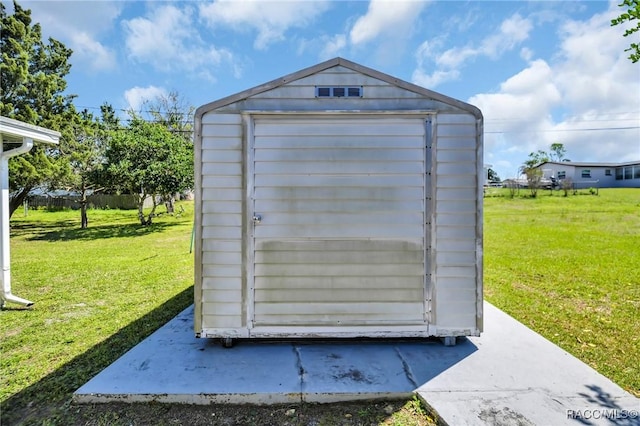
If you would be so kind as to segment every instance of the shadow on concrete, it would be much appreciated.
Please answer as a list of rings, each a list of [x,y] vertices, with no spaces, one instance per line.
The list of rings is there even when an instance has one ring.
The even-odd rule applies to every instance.
[[[582,397],[590,405],[585,405],[589,410],[579,408],[572,413],[572,419],[581,424],[590,425],[602,424],[603,419],[610,424],[618,426],[640,426],[640,417],[638,417],[638,411],[632,412],[623,409],[618,403],[613,395],[596,385],[585,385],[588,391],[577,394]],[[600,407],[598,410],[592,407]]]
[[[182,311],[193,302],[193,286],[175,296],[137,320],[131,323],[43,378],[36,383],[13,395],[3,402],[0,408],[0,424],[5,425],[28,423],[30,419],[35,421],[39,424],[55,406],[61,406],[70,399],[75,390],[116,360]]]

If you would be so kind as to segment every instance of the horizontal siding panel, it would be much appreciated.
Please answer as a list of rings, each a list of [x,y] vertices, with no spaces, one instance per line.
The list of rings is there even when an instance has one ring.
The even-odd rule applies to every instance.
[[[202,257],[202,263],[205,265],[242,265],[242,254],[239,252],[203,252]]]
[[[329,315],[352,314],[380,314],[405,315],[409,312],[421,312],[423,309],[423,303],[375,303],[361,303],[357,304],[349,303],[262,303],[256,304],[256,316],[261,315],[285,314],[290,315],[311,315],[316,314]]]
[[[242,290],[242,279],[239,277],[207,277],[203,279],[203,290]]]
[[[449,213],[449,214],[436,215],[436,221],[437,225],[442,226],[471,226],[475,228],[476,224],[476,214],[472,213],[467,213],[455,214]]]
[[[202,152],[202,162],[241,162],[243,159],[241,150],[231,150],[209,149],[203,149]]]
[[[423,196],[423,188],[419,187],[369,187],[365,188],[351,187],[259,187],[255,189],[255,198],[259,199],[318,200],[375,200],[379,201],[384,200],[422,200]]]
[[[254,171],[258,174],[299,174],[303,173],[314,174],[391,174],[424,173],[425,166],[423,162],[415,161],[398,161],[378,162],[350,161],[352,162],[342,161],[330,161],[316,162],[306,161],[295,162],[291,161],[287,162],[276,161],[272,162],[256,162]]]
[[[476,243],[475,239],[450,240],[445,239],[438,241],[438,250],[449,251],[476,251]]]
[[[220,188],[231,188],[235,189],[242,190],[242,176],[216,176],[206,175],[206,183],[209,187]]]
[[[237,124],[242,124],[242,117],[238,114],[221,114],[212,112],[208,112],[202,116],[202,123],[207,125],[211,124],[212,125]]]
[[[301,149],[305,148],[314,149],[351,149],[355,148],[366,149],[422,149],[425,145],[424,138],[421,134],[413,137],[396,138],[392,136],[378,135],[351,135],[347,138],[338,138],[334,136],[306,135],[303,139],[296,135],[284,136],[261,136],[258,142],[261,149]]]
[[[436,200],[463,200],[467,202],[470,201],[475,202],[477,198],[477,191],[475,187],[469,188],[438,188],[436,191]]]
[[[322,288],[326,290],[337,289],[357,289],[362,292],[366,292],[373,289],[388,289],[392,291],[407,289],[415,289],[422,288],[424,284],[424,276],[404,277],[372,276],[350,277],[339,276],[319,277],[301,277],[279,276],[277,277],[256,277],[255,284],[255,289],[288,289],[293,290]]]
[[[263,136],[289,136],[304,137],[308,135],[315,137],[322,136],[333,136],[339,139],[347,139],[352,135],[360,137],[366,135],[371,135],[376,137],[385,136],[398,137],[415,136],[422,137],[424,133],[424,125],[420,122],[416,124],[416,119],[385,119],[375,118],[354,120],[329,118],[314,118],[307,120],[293,120],[288,123],[286,119],[266,120],[257,119],[254,133],[256,146],[261,148],[260,141]]]
[[[276,250],[289,251],[305,250],[312,251],[396,251],[410,251],[422,249],[422,238],[415,238],[417,239],[403,241],[383,240],[374,241],[366,240],[314,240],[304,241],[256,240],[256,250],[261,250],[278,251]]]
[[[204,177],[211,175],[215,175],[222,176],[224,175],[231,176],[235,175],[240,176],[242,175],[242,164],[238,163],[211,162],[210,162],[202,163],[202,173]]]
[[[389,225],[385,227],[376,227],[366,223],[366,219],[362,219],[364,223],[358,225],[340,224],[317,225],[313,224],[303,225],[268,225],[265,218],[263,222],[255,228],[254,234],[256,238],[318,238],[319,235],[323,238],[412,238],[423,234],[423,227],[420,225]]]
[[[318,265],[310,264],[303,265],[293,264],[286,265],[278,264],[255,264],[255,276],[363,276],[392,276],[396,277],[422,275],[423,271],[422,265],[414,264],[408,264],[371,264],[367,265],[355,264],[335,264],[331,265],[325,264]]]
[[[242,236],[242,228],[237,226],[204,226],[202,234],[203,238],[236,239],[234,238],[240,239]]]
[[[241,316],[237,315],[228,316],[224,315],[203,315],[203,328],[237,328],[242,327],[242,320]]]
[[[377,201],[378,200],[349,201],[345,200],[340,203],[331,203],[321,200],[292,200],[276,202],[272,200],[255,200],[255,211],[261,213],[266,219],[266,213],[271,212],[301,212],[350,213],[350,212],[364,214],[369,211],[384,212],[421,211],[424,201],[420,200],[397,201],[391,202],[387,200]]]
[[[241,316],[242,314],[242,303],[224,303],[204,302],[202,305],[202,314],[207,315],[234,316],[232,315]]]
[[[263,215],[260,227],[278,225],[306,225],[310,226],[327,225],[334,225],[338,223],[342,225],[381,225],[396,226],[396,224],[413,223],[421,223],[424,215],[420,212],[401,211],[388,213],[380,212],[373,212],[369,214],[357,213],[335,213],[331,215],[308,213],[281,213],[270,216]]]
[[[478,183],[478,175],[469,173],[464,175],[443,175],[437,176],[436,184],[438,188],[460,188],[467,187],[476,188]]]
[[[238,188],[202,188],[202,198],[206,200],[234,201],[241,201],[243,198],[243,193],[242,189]]]
[[[360,175],[346,176],[338,176],[278,175],[262,175],[256,178],[256,186],[296,186],[300,187],[305,186],[335,186],[370,187],[403,187],[407,186],[422,187],[425,178],[421,175],[378,175],[364,176]]]
[[[299,79],[289,84],[293,86],[305,86],[324,85],[341,86],[345,85],[362,86],[376,85],[377,86],[384,86],[389,84],[380,80],[358,73],[356,73],[352,72],[338,73],[333,72],[327,73],[320,73]]]
[[[457,213],[476,213],[477,207],[475,201],[464,201],[466,202],[454,201],[441,200],[436,203],[436,214]]]
[[[476,274],[476,270],[475,266],[437,266],[437,272],[436,270],[437,280],[441,277],[459,277],[463,278],[466,277],[470,277],[475,278]]]
[[[438,327],[447,328],[460,328],[473,330],[477,327],[475,311],[472,311],[472,313],[466,313],[463,311],[456,313],[447,311],[441,312],[439,311],[437,315],[436,322]],[[464,309],[464,306],[459,309]]]
[[[234,303],[241,304],[243,300],[242,299],[242,293],[241,289],[237,290],[224,290],[217,289],[213,290],[203,290],[203,300],[207,303]]]
[[[254,95],[252,99],[283,99],[310,98],[315,98],[316,92],[315,85],[302,85],[295,82],[290,85],[282,86],[276,89]],[[424,96],[417,93],[408,91],[397,87],[388,85],[384,86],[366,86],[363,91],[365,99],[407,99],[424,98]],[[357,83],[356,88],[362,85]]]
[[[477,156],[476,150],[466,149],[461,149],[457,150],[437,150],[437,162],[472,162],[476,160]]]
[[[202,207],[202,213],[242,213],[242,201],[221,201],[217,200],[211,201],[207,201],[207,198],[203,198]]]
[[[445,251],[439,250],[436,254],[436,264],[440,266],[472,265],[475,265],[476,259],[476,255],[475,251]]]
[[[444,150],[469,149],[476,149],[477,143],[475,137],[447,137],[440,135],[437,140],[437,151]]]
[[[437,133],[438,137],[467,137],[475,141],[476,135],[476,130],[475,125],[455,125],[443,124],[437,123]]]
[[[439,125],[446,124],[466,124],[470,125],[475,126],[476,122],[476,118],[470,114],[449,114],[441,113],[437,115],[437,121]]]
[[[423,149],[372,149],[370,150],[361,148],[357,149],[344,148],[336,149],[317,149],[313,148],[287,149],[256,149],[255,158],[255,162],[268,161],[277,161],[284,162],[288,161],[301,162],[328,162],[339,161],[344,162],[367,161],[380,162],[405,161],[410,162],[421,161],[424,157]]]
[[[222,251],[237,252],[241,252],[242,248],[242,242],[239,240],[225,240],[211,239],[203,240],[202,251]]]
[[[445,163],[438,162],[436,166],[437,174],[440,175],[462,175],[467,174],[476,176],[476,163],[471,161],[467,162]]]
[[[238,125],[224,125],[206,124],[202,126],[202,133],[203,137],[208,138],[218,138],[222,137],[233,138],[240,138],[242,135],[242,126]]]
[[[436,281],[437,291],[445,291],[449,289],[473,289],[475,293],[477,291],[476,286],[476,282],[474,277],[441,277],[439,276]]]
[[[438,224],[436,227],[436,237],[438,240],[443,239],[475,239],[476,232],[475,231],[475,226],[442,226]]]
[[[255,291],[256,299],[263,303],[299,303],[303,302],[324,303],[338,303],[361,302],[363,301],[362,289],[303,289],[299,290],[283,289],[269,289],[265,290],[259,289]],[[376,302],[400,302],[411,303],[422,300],[423,296],[423,289],[385,290],[380,289],[368,291],[366,298],[367,303]]]
[[[425,323],[422,318],[414,312],[390,313],[389,314],[376,312],[377,313],[357,313],[353,314],[343,313],[339,315],[331,314],[312,315],[298,314],[294,316],[286,314],[261,314],[258,319],[257,325],[261,326],[278,325],[286,324],[288,326],[373,326],[421,325]]]
[[[202,226],[242,226],[242,216],[238,214],[223,213],[221,214],[208,213],[202,215]]]
[[[475,288],[442,288],[438,287],[437,296],[437,302],[439,303],[446,304],[447,307],[450,304],[455,306],[461,304],[467,305],[471,305],[475,308],[476,297],[477,293]]]
[[[265,251],[256,252],[255,259],[256,264],[295,264],[299,263],[316,264],[327,264],[343,262],[347,260],[352,264],[387,263],[391,264],[396,263],[402,264],[411,263],[417,263],[421,265],[423,261],[424,255],[423,251],[414,250],[408,251],[359,251],[355,252],[339,251]]]
[[[207,277],[216,278],[220,277],[241,278],[242,276],[242,267],[237,265],[217,265],[213,266],[209,265],[203,265],[202,272],[203,277]]]
[[[207,137],[202,139],[202,145],[203,149],[208,150],[241,150],[243,146],[243,139],[240,137]]]

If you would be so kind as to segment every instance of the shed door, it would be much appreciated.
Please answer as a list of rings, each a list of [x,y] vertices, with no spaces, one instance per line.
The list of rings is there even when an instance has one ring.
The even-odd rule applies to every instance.
[[[253,250],[254,268],[248,275],[254,284],[253,326],[303,325],[308,326],[343,326],[425,324],[425,121],[417,118],[363,117],[348,115],[344,117],[256,118],[254,122],[252,181],[249,213],[261,218],[253,226],[249,249]]]

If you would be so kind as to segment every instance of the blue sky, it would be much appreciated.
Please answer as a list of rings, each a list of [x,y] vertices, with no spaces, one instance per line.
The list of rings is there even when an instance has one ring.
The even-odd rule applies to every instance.
[[[44,36],[56,38],[74,50],[68,92],[77,95],[75,106],[99,113],[99,106],[106,101],[118,109],[142,109],[143,101],[176,90],[187,103],[196,107],[337,56],[339,56],[480,107],[485,117],[485,163],[491,164],[502,178],[512,177],[531,151],[548,148],[552,142],[564,143],[570,160],[613,162],[640,160],[640,63],[632,64],[624,50],[632,40],[623,37],[624,27],[610,27],[610,20],[622,12],[617,1],[405,1],[401,0],[341,1],[84,1],[20,1],[20,6],[32,10],[33,21],[41,23]],[[2,0],[11,14],[12,3]]]

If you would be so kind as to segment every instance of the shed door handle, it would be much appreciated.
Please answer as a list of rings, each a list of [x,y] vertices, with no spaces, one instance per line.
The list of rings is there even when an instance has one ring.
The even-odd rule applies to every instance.
[[[254,214],[252,219],[253,219],[254,224],[259,224],[261,222],[262,218],[262,216],[258,214]]]

